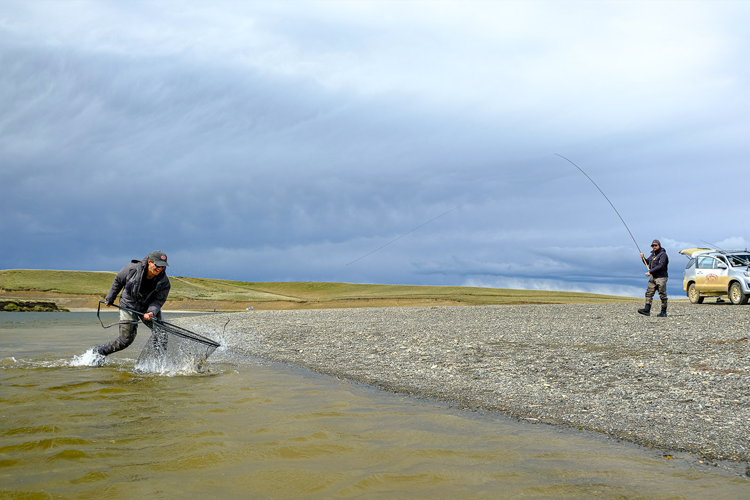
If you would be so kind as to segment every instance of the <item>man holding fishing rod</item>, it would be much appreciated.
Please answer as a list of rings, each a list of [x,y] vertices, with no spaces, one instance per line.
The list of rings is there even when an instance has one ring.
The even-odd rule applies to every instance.
[[[108,307],[112,306],[118,294],[122,291],[120,306],[140,313],[145,312],[141,317],[146,327],[153,328],[152,321],[155,317],[161,320],[161,309],[167,298],[172,285],[166,275],[167,255],[160,251],[154,251],[142,260],[133,260],[123,268],[116,276],[104,302]],[[106,344],[93,349],[99,354],[105,356],[124,349],[131,345],[136,336],[139,317],[134,313],[120,309],[119,336]]]
[[[666,252],[661,246],[658,240],[652,242],[652,252],[648,258],[645,258],[643,253],[640,253],[641,258],[648,269],[646,275],[650,277],[646,294],[646,303],[644,308],[638,309],[638,313],[649,316],[654,294],[658,290],[661,301],[661,310],[657,317],[667,317],[667,295],[666,286],[668,278],[667,268],[668,266],[668,257]],[[630,235],[639,253],[640,249],[635,238],[617,209],[611,201],[591,177],[572,161],[561,155],[554,153],[570,163],[589,179],[609,203],[618,216]]]
[[[646,275],[650,277],[647,289],[645,296],[646,300],[644,308],[637,310],[642,315],[650,316],[650,312],[654,295],[657,289],[661,300],[661,310],[657,317],[667,317],[667,291],[666,287],[668,279],[668,257],[667,253],[660,244],[659,240],[654,240],[651,245],[652,251],[649,257],[645,259],[643,253],[640,254],[649,269]]]

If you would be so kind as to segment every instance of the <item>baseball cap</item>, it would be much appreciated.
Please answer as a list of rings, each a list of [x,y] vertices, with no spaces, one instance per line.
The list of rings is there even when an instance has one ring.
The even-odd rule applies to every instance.
[[[153,261],[156,266],[161,267],[167,267],[169,266],[167,262],[167,257],[165,253],[160,251],[153,251],[148,256],[146,260]]]

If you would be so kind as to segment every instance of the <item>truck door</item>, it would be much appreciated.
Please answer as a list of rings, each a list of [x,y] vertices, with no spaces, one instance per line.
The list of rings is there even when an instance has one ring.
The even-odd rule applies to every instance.
[[[724,257],[719,257],[715,259],[715,267],[714,272],[717,277],[715,281],[715,286],[714,291],[721,292],[728,292],[729,280],[729,273],[728,264]]]
[[[714,258],[707,256],[698,256],[696,264],[696,272],[695,277],[697,290],[701,292],[711,292],[710,284],[707,281],[709,276],[713,274]]]

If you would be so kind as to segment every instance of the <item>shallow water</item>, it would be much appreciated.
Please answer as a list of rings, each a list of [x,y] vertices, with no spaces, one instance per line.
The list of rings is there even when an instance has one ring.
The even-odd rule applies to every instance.
[[[547,426],[522,423],[501,416],[460,411],[441,404],[383,392],[318,375],[296,368],[239,357],[222,348],[209,359],[209,373],[167,376],[136,373],[133,366],[149,334],[142,325],[134,346],[113,356],[101,367],[73,366],[90,347],[114,337],[115,329],[103,330],[93,313],[1,313],[0,318],[0,498],[174,498],[197,494],[215,498],[653,498],[741,498],[750,495],[750,482],[736,472],[701,466],[688,458],[664,459],[661,451],[647,450],[587,433]],[[109,312],[105,324],[118,320]]]

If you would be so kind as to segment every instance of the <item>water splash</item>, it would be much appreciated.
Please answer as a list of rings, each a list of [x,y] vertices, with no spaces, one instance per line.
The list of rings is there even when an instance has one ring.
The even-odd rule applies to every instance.
[[[185,375],[205,373],[208,369],[207,357],[217,348],[211,345],[207,346],[200,342],[196,342],[194,338],[174,334],[172,330],[167,329],[155,323],[153,332],[140,355],[135,365],[135,371],[141,373],[153,373],[165,375]]]
[[[0,359],[0,368],[11,367],[15,367],[18,361],[17,361],[15,357],[8,357]]]
[[[135,365],[134,370],[136,373],[147,374],[155,374],[169,376],[202,374],[209,370],[205,356],[198,356],[191,354],[187,354],[180,357],[151,357],[139,358]]]
[[[105,357],[97,352],[96,348],[92,347],[91,349],[85,352],[79,356],[74,356],[73,360],[71,361],[69,366],[73,367],[84,366],[102,366],[105,361]]]

